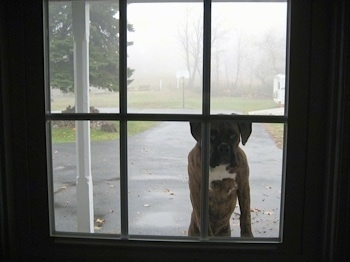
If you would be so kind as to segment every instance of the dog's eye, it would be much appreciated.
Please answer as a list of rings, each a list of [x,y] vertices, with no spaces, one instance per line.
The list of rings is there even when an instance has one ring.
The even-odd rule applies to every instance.
[[[230,137],[231,140],[235,140],[236,138],[236,134],[231,134]]]
[[[213,130],[212,132],[211,130],[210,137],[211,142],[212,141],[216,140],[217,136],[217,132]]]

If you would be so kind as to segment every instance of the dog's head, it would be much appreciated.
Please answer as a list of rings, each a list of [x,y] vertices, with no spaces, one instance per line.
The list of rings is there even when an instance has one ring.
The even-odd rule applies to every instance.
[[[210,167],[215,168],[216,166],[223,165],[234,167],[237,165],[237,158],[236,153],[238,149],[240,141],[245,145],[252,131],[252,123],[247,123],[245,122],[239,123],[231,121],[225,122],[212,122],[210,125]],[[200,146],[201,138],[201,122],[191,122],[190,124],[192,136],[196,139]]]

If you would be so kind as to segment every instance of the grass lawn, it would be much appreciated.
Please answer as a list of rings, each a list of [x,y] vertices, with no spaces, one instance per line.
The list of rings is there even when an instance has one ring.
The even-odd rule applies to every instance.
[[[128,92],[128,107],[135,109],[180,109],[184,107],[187,109],[201,109],[201,94],[191,91],[186,90],[184,97],[181,89],[177,89],[173,91],[148,91],[138,92],[136,91]],[[220,96],[213,96],[211,99],[211,108],[214,110],[229,110],[233,112],[240,112],[244,114],[253,111],[278,107],[271,98],[252,98],[242,97]],[[100,94],[90,94],[90,105],[96,108],[119,108],[119,93],[100,93]],[[52,128],[52,135],[53,143],[62,143],[75,141],[75,132],[74,128],[61,127],[59,128]],[[60,95],[52,99],[51,106],[51,111],[60,111],[65,110],[68,105],[74,106],[74,95]],[[117,132],[110,133],[102,131],[97,128],[91,128],[90,136],[92,141],[98,141],[119,139],[119,124],[114,122]],[[156,122],[141,121],[136,122],[130,122],[128,125],[128,133],[130,136],[144,131],[155,126]],[[265,126],[278,145],[282,145],[283,131],[283,125],[273,124],[266,124]]]
[[[75,128],[63,127],[53,127],[52,130],[52,143],[62,143],[75,142],[76,140],[75,136],[76,132],[75,133]],[[114,140],[119,139],[119,122],[114,122],[115,127],[117,132],[105,132],[98,128],[90,128],[90,135],[91,141],[103,141]],[[131,136],[140,133],[149,129],[157,125],[157,122],[145,121],[132,121],[128,123],[128,136]]]
[[[265,123],[264,125],[270,136],[271,136],[278,148],[283,148],[283,144],[284,124],[274,123]]]
[[[190,109],[201,109],[202,105],[202,101],[201,94],[193,91],[186,91],[184,98],[181,89],[177,89],[172,91],[141,91],[143,92],[134,91],[128,92],[128,108],[149,109],[179,109],[183,108]],[[253,98],[243,97],[221,96],[213,96],[211,99],[211,108],[215,110],[231,110],[235,112],[247,113],[251,111],[270,108],[276,108],[278,105],[273,102],[272,98]],[[119,93],[102,93],[98,94],[90,94],[90,105],[96,108],[119,108]],[[68,105],[74,106],[74,95],[59,95],[61,96],[54,97],[51,106],[51,111],[60,111],[65,110]]]

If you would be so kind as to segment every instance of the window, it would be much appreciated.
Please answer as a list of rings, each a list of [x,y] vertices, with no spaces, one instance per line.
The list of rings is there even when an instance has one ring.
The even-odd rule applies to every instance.
[[[126,87],[129,80],[134,79],[117,99],[111,97],[119,111],[94,113],[83,111],[69,114],[59,113],[69,106],[65,104],[59,109],[54,109],[55,97],[50,98],[50,82],[55,80],[50,73],[52,66],[48,55],[53,50],[49,43],[49,7],[56,2],[28,1],[12,3],[7,1],[0,4],[1,66],[1,94],[4,98],[1,105],[2,144],[1,205],[1,249],[6,260],[33,260],[37,261],[58,260],[136,260],[141,258],[157,261],[167,256],[179,260],[199,259],[226,260],[231,257],[247,261],[265,260],[280,261],[320,261],[340,255],[334,251],[343,246],[337,242],[337,234],[344,236],[347,229],[346,219],[339,219],[347,195],[336,189],[344,190],[347,181],[341,173],[337,173],[337,167],[345,168],[346,146],[338,150],[341,140],[336,135],[345,131],[341,124],[346,122],[342,110],[346,101],[341,94],[348,95],[347,89],[339,83],[344,77],[337,74],[345,67],[339,51],[345,42],[344,19],[348,6],[320,1],[288,2],[288,28],[285,107],[288,113],[274,116],[242,114],[233,116],[219,115],[220,103],[215,107],[209,106],[219,94],[210,93],[216,75],[204,78],[200,104],[196,112],[187,113],[159,112],[152,111],[145,107],[143,112],[134,111],[128,92],[137,92],[130,89],[136,79],[136,68],[131,64],[132,48],[136,47],[136,35],[138,28],[128,34],[127,11],[131,5],[135,7],[146,3],[121,1],[119,7],[119,17],[123,30],[119,31],[120,67],[119,81]],[[152,185],[156,191],[146,193],[158,193],[173,202],[177,201],[177,190],[153,183],[154,168],[149,147],[130,147],[130,141],[142,133],[127,133],[134,123],[138,128],[143,121],[150,125],[140,131],[147,131],[162,127],[177,128],[182,125],[188,129],[188,122],[194,120],[202,122],[203,136],[209,138],[208,123],[226,120],[226,118],[244,122],[248,120],[254,122],[253,127],[265,123],[284,126],[285,174],[282,185],[283,219],[280,230],[283,235],[277,238],[257,237],[252,240],[243,240],[239,238],[203,240],[205,234],[199,238],[189,239],[186,235],[160,234],[154,230],[138,233],[138,228],[128,224],[131,219],[129,207],[138,204],[147,211],[154,207],[152,203],[134,200],[126,189],[133,189],[130,177],[138,163],[129,162],[132,157],[148,156],[147,163],[151,171],[145,174],[149,179],[145,186]],[[103,185],[101,192],[111,195],[109,204],[116,208],[107,214],[117,217],[111,231],[106,233],[100,231],[111,221],[100,217],[102,199],[95,195],[94,215],[98,215],[100,226],[93,224],[94,233],[78,233],[78,228],[64,231],[56,218],[61,216],[53,203],[75,185],[68,183],[56,188],[55,184],[66,182],[65,177],[55,176],[60,169],[64,169],[69,180],[74,173],[57,161],[56,155],[62,152],[63,144],[55,130],[62,121],[82,123],[82,127],[95,121],[103,121],[106,129],[119,132],[102,132],[111,142],[118,136],[119,148],[112,142],[104,144],[111,152],[107,159],[94,150],[95,140],[90,143],[91,161],[113,163],[116,173],[121,170],[129,176],[107,182],[105,170],[91,164],[93,185]],[[213,2],[211,12],[208,0],[202,6],[204,22],[208,17],[214,22],[215,6],[220,2]],[[216,59],[210,52],[203,58],[203,73],[211,71]],[[181,70],[173,86],[186,90],[187,73]],[[65,164],[79,158],[74,152],[61,162]],[[64,136],[65,143],[76,140],[71,126],[69,137]],[[139,92],[149,92],[148,85],[141,83]],[[167,88],[165,80],[157,82],[157,87]],[[210,41],[204,41],[206,50],[214,47]],[[204,23],[207,35],[213,24]],[[330,31],[332,22],[337,25],[334,35]],[[113,90],[115,82],[109,80],[107,84]],[[248,140],[244,149],[248,151],[252,141]],[[61,81],[70,79],[69,74],[62,77]],[[163,154],[163,160],[170,160],[169,155]],[[128,68],[135,70],[128,78]],[[69,209],[74,202],[64,202]],[[90,141],[95,138],[90,128]],[[133,45],[127,45],[128,40],[135,41]],[[166,215],[163,222],[172,221]],[[129,202],[119,201],[127,196]],[[225,82],[225,75],[218,78]],[[181,95],[179,107],[182,111]],[[343,158],[335,157],[339,152]],[[85,2],[73,1],[81,5]],[[183,106],[188,107],[188,99]]]
[[[125,9],[120,8],[119,3],[107,1],[91,2],[74,2],[48,1],[48,51],[49,65],[47,130],[51,211],[51,229],[53,235],[88,233],[112,235],[123,238],[139,238],[158,237],[171,240],[187,238],[192,211],[187,170],[187,156],[196,142],[190,131],[189,121],[199,121],[205,127],[216,122],[231,121],[252,123],[253,131],[244,149],[249,158],[251,198],[250,209],[253,232],[256,239],[264,238],[278,242],[282,241],[283,204],[284,188],[285,129],[288,123],[287,108],[273,100],[274,78],[279,75],[284,86],[286,70],[287,2],[258,3],[212,2],[211,13],[203,12],[207,7],[201,2],[158,2],[128,3]],[[230,219],[232,240],[240,237],[240,210],[238,203]],[[200,225],[207,229],[209,209],[204,207]],[[204,170],[203,186],[208,184],[208,170]],[[210,159],[203,159],[203,166],[209,166]],[[209,191],[205,191],[201,202],[208,198]],[[125,28],[119,27],[126,14]],[[203,141],[207,141],[208,134],[202,133]],[[207,239],[207,231],[199,239]],[[127,56],[122,53],[127,46]]]

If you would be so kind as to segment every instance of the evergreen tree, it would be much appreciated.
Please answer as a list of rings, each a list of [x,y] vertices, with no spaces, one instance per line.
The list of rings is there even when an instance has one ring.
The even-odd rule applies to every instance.
[[[90,85],[115,91],[119,91],[119,21],[116,17],[118,10],[118,4],[100,2],[90,3],[90,37],[89,41],[90,79]],[[74,61],[73,46],[72,17],[71,5],[63,2],[57,2],[55,3],[50,3],[49,10],[50,55],[50,85],[54,88],[58,88],[64,92],[70,92],[74,90],[74,78],[73,65]],[[131,76],[135,70],[128,68],[128,82],[132,82]],[[134,32],[133,25],[128,25],[128,32]]]

